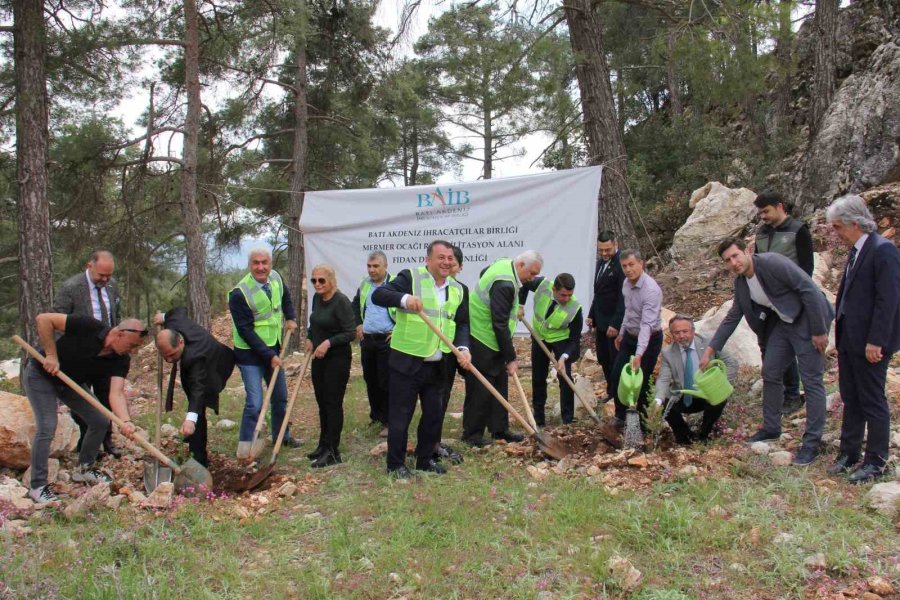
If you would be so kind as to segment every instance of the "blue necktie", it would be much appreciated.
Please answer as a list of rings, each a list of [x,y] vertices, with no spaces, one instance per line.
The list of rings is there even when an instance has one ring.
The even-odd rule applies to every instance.
[[[262,289],[269,299],[271,302],[272,296],[272,294],[271,289],[269,283],[266,283],[261,286]]]
[[[852,270],[858,250],[857,250],[856,246],[853,246],[850,251],[848,260],[847,269],[848,274],[850,270]]]
[[[694,385],[694,372],[692,356],[692,348],[688,346],[685,350],[684,383],[684,389],[693,389]],[[689,407],[692,403],[693,395],[683,394],[683,402],[685,407]]]

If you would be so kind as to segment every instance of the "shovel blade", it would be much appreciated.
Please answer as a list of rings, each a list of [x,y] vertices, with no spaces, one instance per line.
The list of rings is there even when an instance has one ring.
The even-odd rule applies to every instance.
[[[154,460],[152,464],[145,465],[143,478],[145,490],[150,494],[162,483],[167,482],[171,482],[173,474],[171,468],[161,465],[158,461]]]
[[[212,490],[213,484],[213,480],[211,475],[207,469],[193,458],[189,458],[181,467],[180,471],[175,477],[174,481],[175,485],[175,490],[179,492],[202,489]]]
[[[274,469],[275,463],[271,463],[264,467],[263,467],[253,475],[241,486],[243,491],[251,491],[260,485],[270,476]]]
[[[566,457],[573,453],[573,449],[564,442],[552,436],[542,433],[534,436],[539,449],[550,457],[558,460]]]

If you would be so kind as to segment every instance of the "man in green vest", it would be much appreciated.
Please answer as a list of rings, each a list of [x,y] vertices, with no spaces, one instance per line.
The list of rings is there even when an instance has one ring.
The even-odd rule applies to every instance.
[[[534,278],[538,288],[534,292],[532,325],[537,335],[553,353],[556,360],[555,366],[559,374],[564,370],[571,378],[571,364],[580,357],[580,341],[583,324],[583,313],[581,304],[574,295],[575,279],[570,273],[561,273],[552,281],[542,277]],[[535,421],[542,428],[545,424],[545,407],[547,395],[547,379],[550,361],[536,341],[532,338],[532,399]],[[561,419],[564,424],[572,423],[574,416],[574,392],[558,374]],[[523,287],[519,303],[524,304],[528,291]]]
[[[283,328],[296,329],[296,313],[288,290],[279,273],[273,270],[271,255],[267,249],[255,249],[250,252],[248,262],[249,271],[229,293],[229,309],[231,313],[235,361],[240,370],[246,393],[246,398],[239,435],[238,458],[249,456],[253,433],[262,407],[263,385],[275,385],[271,399],[271,431],[273,442],[279,430],[286,411],[287,389],[284,371],[280,370],[277,379],[272,383],[273,368],[281,365],[280,354]],[[298,447],[301,442],[291,436],[288,429],[283,444],[290,448]]]
[[[512,260],[504,258],[499,259],[483,271],[477,284],[470,290],[469,303],[471,334],[472,363],[504,397],[508,397],[508,376],[517,373],[518,367],[512,336],[515,331],[519,306],[519,293],[522,287],[526,286],[533,291],[537,286],[532,282],[539,274],[543,266],[543,259],[537,251],[527,250]],[[483,438],[485,427],[489,430],[494,440],[521,441],[523,436],[509,431],[509,416],[504,408],[483,385],[476,384],[464,406],[463,417],[463,441],[472,446],[479,447],[487,444]]]
[[[814,269],[814,253],[812,236],[808,226],[804,221],[792,217],[782,195],[773,191],[764,191],[755,198],[754,202],[761,224],[756,234],[754,249],[755,254],[773,252],[787,257],[811,277]],[[784,390],[782,414],[789,415],[798,411],[804,404],[800,391],[800,379],[798,365],[796,359],[786,367],[783,380]]]
[[[373,303],[371,292],[391,280],[387,258],[384,252],[377,250],[369,254],[367,260],[367,277],[363,278],[352,302],[357,326],[357,338],[360,342],[360,358],[370,406],[369,416],[372,423],[377,425],[382,430],[379,435],[385,438],[387,434],[388,414],[389,373],[388,362],[390,351],[389,343],[395,320],[396,310],[384,308]]]
[[[396,322],[390,341],[389,414],[387,472],[397,478],[408,478],[412,476],[405,463],[409,424],[414,413],[417,399],[421,401],[422,413],[417,432],[416,469],[441,474],[447,470],[434,456],[435,445],[439,442],[442,414],[442,399],[446,382],[446,357],[451,351],[417,313],[421,310],[462,352],[461,367],[466,369],[471,365],[468,351],[469,313],[462,286],[449,276],[453,252],[450,242],[436,240],[429,245],[424,266],[400,271],[394,279],[373,291],[372,298],[375,305],[397,308]]]

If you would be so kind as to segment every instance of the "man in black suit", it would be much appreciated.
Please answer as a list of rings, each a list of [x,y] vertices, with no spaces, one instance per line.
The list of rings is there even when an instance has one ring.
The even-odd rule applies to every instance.
[[[620,255],[614,233],[610,231],[602,231],[598,239],[598,260],[594,280],[594,295],[586,321],[588,327],[595,331],[596,352],[598,362],[601,366],[607,383],[607,398],[614,393],[617,378],[612,369],[617,357],[617,351],[614,342],[619,333],[625,310],[622,290],[625,276],[620,263]]]
[[[828,344],[828,334],[834,315],[832,306],[809,276],[791,260],[777,253],[751,254],[742,238],[727,238],[718,245],[718,253],[726,265],[735,275],[733,305],[717,329],[700,362],[700,370],[705,369],[713,354],[721,351],[743,317],[758,337],[760,346],[764,348],[762,370],[763,384],[763,424],[759,431],[749,438],[749,442],[780,439],[784,383],[783,378],[784,366],[796,357],[806,394],[807,416],[802,446],[792,461],[795,466],[807,466],[814,461],[818,453],[825,422],[824,354]]]
[[[182,387],[188,399],[187,414],[180,430],[188,442],[192,457],[204,466],[208,466],[206,409],[211,408],[218,414],[219,397],[233,371],[235,363],[233,351],[219,342],[205,329],[190,319],[184,307],[175,307],[164,315],[158,314],[155,320],[156,324],[163,324],[165,328],[159,331],[156,337],[156,346],[165,361],[173,364],[166,401],[167,409],[171,409],[173,398],[175,376],[180,363]]]
[[[442,415],[442,400],[446,384],[445,355],[451,351],[416,313],[421,310],[464,354],[458,365],[465,369],[471,364],[468,352],[469,314],[462,286],[449,275],[454,252],[449,242],[438,240],[428,246],[425,266],[400,271],[394,279],[374,290],[372,301],[382,307],[397,307],[396,324],[391,337],[388,420],[387,473],[400,478],[408,478],[412,476],[405,464],[408,430],[415,408],[417,397],[422,403],[422,413],[417,432],[416,469],[441,474],[446,473],[445,467],[434,458],[435,445],[439,442]]]
[[[96,250],[91,255],[84,271],[74,275],[62,283],[54,297],[52,312],[62,314],[91,317],[108,327],[116,327],[120,321],[120,300],[113,275],[115,267],[114,256],[106,250]],[[105,452],[116,458],[121,457],[121,451],[111,441],[111,427],[107,432],[102,445]],[[87,429],[87,425],[78,414],[71,413],[81,432],[77,447],[80,451]],[[98,399],[105,407],[110,408],[108,392],[104,387],[92,390]]]
[[[859,460],[864,433],[867,440],[861,466],[850,474],[849,481],[855,484],[867,483],[883,477],[888,456],[890,416],[885,390],[887,370],[893,354],[900,348],[900,254],[894,243],[876,233],[876,224],[863,199],[855,194],[836,199],[826,211],[826,218],[842,241],[851,249],[837,295],[836,342],[838,353],[839,385],[843,406],[840,454],[828,470],[831,474],[848,473]]]

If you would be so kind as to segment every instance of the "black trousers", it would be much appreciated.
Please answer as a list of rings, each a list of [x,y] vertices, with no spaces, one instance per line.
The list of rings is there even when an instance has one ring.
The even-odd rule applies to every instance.
[[[643,383],[640,389],[637,406],[638,410],[642,416],[646,414],[647,394],[651,378],[661,351],[663,339],[662,330],[651,334],[646,350],[642,356],[640,365],[644,375]],[[623,368],[630,362],[631,357],[636,353],[638,338],[626,332],[623,337],[613,370],[616,375],[616,386],[609,392],[614,396],[616,417],[624,420],[628,408],[618,400],[618,380]]]
[[[472,382],[478,383],[468,371],[463,370],[458,366],[458,362],[454,354],[448,353],[444,355],[444,362],[443,367],[445,379],[445,386],[442,398],[441,418],[438,441],[442,440],[443,434],[442,435],[443,423],[445,418],[457,373],[463,377],[465,385],[464,390],[464,404],[468,401],[472,387]]]
[[[360,343],[360,353],[363,375],[366,385],[370,410],[369,414],[370,420],[386,425],[388,421],[389,367],[390,345],[385,334],[365,334]]]
[[[464,406],[462,440],[467,441],[475,440],[483,437],[485,428],[493,435],[507,432],[509,428],[509,414],[481,382],[475,380],[473,375],[469,375],[473,380],[471,384],[471,395],[467,397]],[[473,337],[470,341],[470,347],[473,364],[504,398],[508,398],[508,376],[505,363],[500,352],[492,350]]]
[[[109,399],[109,382],[104,385],[97,385],[88,387],[88,391],[93,391],[95,396],[104,407],[111,410]],[[80,452],[84,438],[88,428],[87,424],[79,414],[73,411],[71,415],[73,419],[79,427],[80,435],[76,447],[76,451]],[[112,446],[111,435],[112,432],[111,421],[106,430],[102,443],[102,447],[108,450]]]
[[[207,451],[208,433],[208,425],[206,415],[206,410],[202,409],[198,414],[198,419],[195,425],[195,430],[193,434],[186,438],[191,455],[195,460],[205,467],[208,467],[208,455]]]
[[[685,414],[703,413],[701,424],[696,436],[703,440],[708,439],[715,424],[721,416],[728,401],[713,406],[701,398],[693,397],[690,406],[685,406],[683,397],[674,403],[665,419],[673,431],[675,439],[680,443],[689,442],[692,436],[691,431],[683,416]]]
[[[395,470],[405,465],[406,452],[408,437],[408,429],[414,415],[417,399],[421,402],[422,412],[417,431],[416,455],[418,459],[428,459],[433,455],[435,447],[440,438],[440,430],[442,418],[442,403],[445,383],[444,361],[421,362],[418,369],[413,372],[406,372],[391,368],[390,382],[388,437],[387,470]]]
[[[547,384],[546,380],[550,369],[550,362],[547,356],[532,338],[532,399],[535,421],[540,426],[545,426],[545,410],[547,395]],[[574,393],[567,383],[563,379],[558,373],[557,378],[560,390],[561,421],[565,424],[571,423],[574,418]],[[573,361],[567,360],[565,364],[566,373],[571,377],[571,366]],[[554,349],[554,356],[558,357]]]
[[[325,357],[320,359],[316,358],[312,360],[311,376],[316,400],[319,409],[320,431],[319,446],[338,451],[343,425],[343,401],[349,377],[352,354],[349,346],[329,350]]]
[[[618,380],[613,371],[613,367],[616,361],[618,353],[615,347],[614,338],[608,338],[606,334],[609,324],[598,323],[595,329],[595,343],[597,358],[607,382],[607,395],[612,396]]]
[[[866,446],[862,462],[882,468],[888,459],[890,428],[890,412],[885,392],[886,375],[891,356],[884,356],[880,362],[873,364],[868,361],[863,353],[854,353],[838,350],[839,386],[843,407],[841,431],[840,453],[852,456],[859,456],[864,435],[866,436]]]

